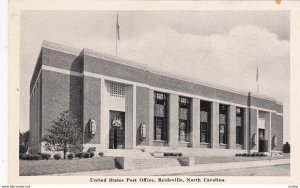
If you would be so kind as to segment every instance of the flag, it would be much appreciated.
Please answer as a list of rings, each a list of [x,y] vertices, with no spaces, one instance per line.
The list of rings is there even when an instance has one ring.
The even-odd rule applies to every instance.
[[[259,77],[258,66],[257,66],[256,79],[256,83],[258,81]]]
[[[120,40],[120,36],[119,31],[120,27],[119,26],[118,15],[117,13],[116,27],[116,31],[117,39]]]

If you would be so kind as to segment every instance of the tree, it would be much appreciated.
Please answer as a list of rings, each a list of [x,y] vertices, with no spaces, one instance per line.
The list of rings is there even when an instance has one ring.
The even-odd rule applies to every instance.
[[[69,110],[61,113],[59,117],[58,116],[57,121],[53,121],[53,124],[49,130],[48,128],[48,133],[43,137],[43,141],[47,142],[47,143],[51,144],[56,151],[63,151],[64,153],[64,159],[66,159],[66,152],[71,148],[72,148],[77,145],[81,145],[82,146],[83,135],[82,126],[79,125],[77,118],[74,117],[73,113]]]
[[[27,131],[23,133],[24,145],[28,148],[29,147],[30,135],[30,130],[27,130]]]
[[[19,144],[22,145],[23,145],[28,148],[29,147],[30,135],[30,130],[28,130],[24,132],[23,133],[19,131]]]

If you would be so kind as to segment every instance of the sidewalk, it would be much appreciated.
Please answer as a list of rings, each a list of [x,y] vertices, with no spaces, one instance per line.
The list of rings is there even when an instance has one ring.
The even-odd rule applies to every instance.
[[[209,172],[222,170],[226,170],[246,168],[261,167],[278,165],[289,164],[291,159],[277,159],[275,160],[250,161],[240,162],[217,163],[205,164],[200,164],[196,166],[184,166],[168,168],[142,169],[129,171],[119,170],[107,170],[103,171],[83,172],[70,173],[58,174],[53,174],[50,176],[108,176],[168,176],[185,175],[192,174],[198,172]]]

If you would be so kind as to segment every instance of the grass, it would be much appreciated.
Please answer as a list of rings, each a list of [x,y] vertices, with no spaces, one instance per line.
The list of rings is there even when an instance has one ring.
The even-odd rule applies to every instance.
[[[290,158],[288,157],[283,156],[283,157],[249,157],[196,157],[195,159],[195,163],[197,164],[201,164],[218,163],[237,162],[250,161],[267,160],[276,160],[286,158]]]
[[[87,158],[68,160],[69,159],[63,160],[64,159],[59,160],[55,160],[53,159],[49,160],[31,161],[24,160],[20,160],[19,172],[20,176],[31,176],[40,175],[55,174],[75,172],[95,171],[102,170],[107,170],[116,169],[115,162],[113,157],[95,157],[93,158]]]

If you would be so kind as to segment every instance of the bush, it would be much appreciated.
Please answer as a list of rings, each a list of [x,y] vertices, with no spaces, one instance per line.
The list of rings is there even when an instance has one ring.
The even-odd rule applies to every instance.
[[[91,158],[94,157],[95,153],[94,155],[94,152],[91,152],[89,153]]]
[[[86,152],[84,152],[83,155],[84,158],[89,158],[90,156],[90,154]]]
[[[19,155],[19,158],[23,160],[41,160],[42,159],[40,155],[36,154],[23,154]]]
[[[23,154],[27,152],[27,147],[26,147],[23,145],[19,145],[19,154]]]
[[[103,152],[99,152],[99,156],[101,157],[105,154]]]
[[[178,156],[183,156],[183,154],[182,153],[178,153]]]
[[[34,158],[33,154],[25,154],[25,160],[34,160]]]
[[[248,154],[244,153],[243,152],[242,157],[244,157]]]
[[[89,147],[87,151],[88,153],[95,152],[96,151],[96,147]]]
[[[69,151],[72,153],[81,153],[83,149],[83,145],[81,144],[77,144],[73,145],[69,145]]]
[[[24,160],[26,160],[26,154],[19,154],[19,159]]]
[[[75,157],[76,157],[80,159],[83,157],[83,153],[81,152],[77,153],[76,152]]]
[[[67,155],[67,157],[70,161],[71,160],[74,158],[74,154],[71,153]]]
[[[42,157],[40,155],[36,154],[33,155],[33,160],[42,160]]]
[[[54,157],[54,159],[58,160],[61,159],[61,155],[59,154],[55,154]]]
[[[40,154],[41,159],[45,160],[49,160],[47,159],[51,158],[51,155],[46,153],[38,153],[39,156]]]

